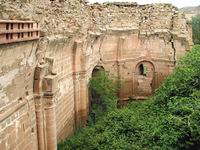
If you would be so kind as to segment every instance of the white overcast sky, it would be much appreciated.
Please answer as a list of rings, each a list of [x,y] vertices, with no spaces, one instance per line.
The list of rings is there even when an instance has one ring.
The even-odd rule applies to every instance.
[[[139,4],[159,3],[171,3],[176,6],[180,8],[182,7],[189,6],[196,6],[200,5],[200,0],[89,0],[91,3],[98,2],[100,3],[108,1],[111,2],[115,1],[118,2],[137,2]]]

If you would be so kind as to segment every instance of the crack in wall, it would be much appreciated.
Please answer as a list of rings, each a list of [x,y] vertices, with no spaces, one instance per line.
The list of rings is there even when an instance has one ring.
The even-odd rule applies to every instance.
[[[172,32],[174,28],[175,19],[176,11],[174,11],[172,15],[171,21],[171,25],[170,30],[171,30],[170,34],[171,34],[170,40],[173,51],[173,56],[174,66],[176,66],[176,61],[177,63],[176,56],[176,49],[174,41],[174,37]]]
[[[173,54],[174,66],[176,66],[176,61],[177,63],[176,58],[176,50],[173,39],[173,34],[171,37],[171,40],[170,40],[172,48],[174,53]]]
[[[103,42],[106,36],[106,34],[103,34],[103,38],[102,36],[101,39],[99,48],[98,52],[99,51],[100,58],[100,62],[101,62],[103,57],[102,54],[101,50],[102,48]]]

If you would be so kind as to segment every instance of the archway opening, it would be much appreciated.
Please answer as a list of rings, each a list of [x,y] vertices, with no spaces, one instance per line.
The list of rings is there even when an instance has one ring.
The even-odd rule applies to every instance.
[[[144,72],[144,65],[142,64],[140,64],[139,69],[139,75],[146,76]]]
[[[96,115],[97,111],[101,112],[104,107],[102,103],[101,96],[100,94],[95,91],[94,87],[91,87],[91,85],[89,85],[89,122],[91,122],[95,123],[96,121],[97,113]],[[91,77],[91,80],[96,81],[94,80],[98,81],[99,76],[102,75],[105,70],[102,66],[97,66],[93,69]],[[98,88],[97,86],[96,88]],[[97,84],[98,86],[98,83]]]
[[[147,97],[152,95],[154,91],[154,75],[155,71],[154,66],[151,62],[145,61],[143,61],[139,63],[136,67],[136,75],[134,76],[135,80],[135,93],[136,97]]]
[[[96,77],[100,71],[105,71],[105,69],[101,66],[97,66],[93,69],[92,73],[92,77]]]
[[[100,103],[100,95],[97,93],[96,93],[94,89],[90,88],[90,105],[91,107],[93,103]],[[100,73],[101,72],[105,71],[103,67],[101,66],[97,66],[93,69],[92,73],[92,77],[90,78],[97,78]]]

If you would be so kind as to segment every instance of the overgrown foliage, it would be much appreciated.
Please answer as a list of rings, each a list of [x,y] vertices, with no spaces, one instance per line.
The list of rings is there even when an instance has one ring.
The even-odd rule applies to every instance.
[[[200,44],[200,14],[192,18],[192,22],[193,36],[193,40],[194,44]]]
[[[93,77],[91,79],[89,83],[90,91],[91,98],[90,99],[91,102],[89,119],[89,123],[93,122],[94,123],[101,117],[106,113],[116,109],[117,107],[117,102],[118,98],[117,97],[117,93],[119,89],[121,84],[120,80],[116,77],[112,75],[108,72],[102,69],[98,71],[97,71]]]
[[[116,109],[110,112],[106,115],[94,125],[83,129],[73,137],[59,144],[59,149],[62,150],[199,150],[200,144],[200,58],[200,46],[195,46],[191,52],[179,62],[179,65],[174,72],[164,83],[153,98],[144,102],[132,102],[127,108],[121,109]]]

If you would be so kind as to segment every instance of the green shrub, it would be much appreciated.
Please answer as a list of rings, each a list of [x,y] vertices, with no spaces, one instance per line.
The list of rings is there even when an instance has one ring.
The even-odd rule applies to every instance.
[[[193,40],[194,44],[200,44],[200,14],[192,18],[192,24],[193,36]]]
[[[192,51],[191,51],[183,58],[181,60],[178,64],[178,66],[175,70],[173,74],[169,76],[165,82],[159,89],[156,93],[155,97],[154,98],[156,102],[161,104],[162,105],[163,105],[169,102],[169,100],[175,96],[184,97],[190,97],[190,96],[193,92],[194,91],[200,89],[200,51],[200,45],[199,47],[198,45],[193,47]]]
[[[120,80],[116,77],[112,75],[108,72],[103,70],[100,70],[95,73],[95,74],[90,80],[89,84],[90,88],[90,91],[92,95],[92,101],[90,111],[90,123],[92,122],[96,122],[97,119],[101,117],[106,113],[115,110],[117,107],[117,99],[118,101],[117,94],[121,84]]]

